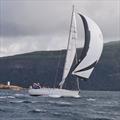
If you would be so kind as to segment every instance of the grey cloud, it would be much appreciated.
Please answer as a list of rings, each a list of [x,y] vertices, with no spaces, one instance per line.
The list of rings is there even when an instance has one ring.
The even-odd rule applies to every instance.
[[[65,10],[63,10],[63,7],[59,6],[61,7],[58,6],[58,11],[57,8],[55,5],[56,4],[46,4],[42,2],[28,2],[30,1],[24,2],[15,2],[11,1],[9,2],[3,2],[2,10],[0,19],[1,23],[0,25],[1,29],[1,36],[8,36],[31,35],[49,34],[58,32],[63,30],[66,29],[64,24],[61,24],[61,23],[66,20],[63,20],[67,17],[62,17]],[[62,10],[60,12],[60,7]]]
[[[10,2],[5,1],[2,6],[2,10],[0,19],[1,23],[0,24],[1,30],[0,32],[1,36],[17,36],[22,35],[20,36],[31,35],[51,34],[57,34],[62,32],[68,30],[67,26],[70,26],[67,24],[71,21],[69,21],[71,13],[71,8],[72,2],[63,2],[55,1],[57,2],[49,1],[51,2],[45,1],[47,2],[39,1],[8,1]],[[86,2],[80,1],[75,1],[76,9],[77,10],[83,13],[88,15],[92,18],[96,20],[96,21],[104,32],[105,33],[105,37],[113,37],[118,36],[118,25],[120,20],[119,19],[119,8],[117,0],[113,1],[96,1],[92,0],[94,1],[84,1]]]
[[[52,1],[44,0],[46,1],[39,0],[41,1],[27,0],[23,1],[17,0],[0,0],[0,5],[1,3],[0,10],[0,52],[1,56],[5,55],[9,55],[31,51],[42,50],[55,49],[59,49],[66,48],[69,30],[72,7],[73,2],[72,0],[66,1],[56,0]],[[74,0],[76,11],[84,14],[88,16],[94,20],[100,27],[103,33],[105,41],[110,40],[120,40],[120,7],[119,0],[100,0],[102,1],[94,0]],[[78,15],[77,17],[78,31],[81,34],[78,34],[78,40],[83,39],[84,35],[82,22]],[[13,45],[17,47],[14,47],[14,52],[12,49]]]

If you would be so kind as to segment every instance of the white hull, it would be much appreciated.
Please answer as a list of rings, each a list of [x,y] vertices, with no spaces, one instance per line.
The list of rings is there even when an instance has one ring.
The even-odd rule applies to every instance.
[[[35,96],[40,96],[55,97],[73,97],[77,98],[80,97],[79,92],[80,91],[75,91],[63,89],[53,88],[46,88],[34,89],[30,88],[28,92],[29,92],[30,95]]]

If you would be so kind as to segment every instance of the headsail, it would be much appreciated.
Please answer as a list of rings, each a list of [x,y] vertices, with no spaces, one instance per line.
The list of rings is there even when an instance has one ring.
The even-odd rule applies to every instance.
[[[102,33],[100,29],[96,23],[94,21],[87,17],[80,14],[79,14],[82,20],[84,25],[85,35],[85,42],[83,50],[81,56],[77,65],[77,66],[72,73],[74,75],[78,76],[82,78],[89,78],[89,77],[91,74],[101,55],[103,47],[103,38]]]
[[[74,9],[74,5],[73,8],[72,15],[70,29],[68,42],[67,51],[65,63],[64,68],[62,80],[59,85],[60,85],[60,87],[61,89],[63,85],[67,76],[68,75],[70,70],[75,57],[76,51],[76,45],[75,45],[77,37],[77,32],[76,23],[76,19]]]

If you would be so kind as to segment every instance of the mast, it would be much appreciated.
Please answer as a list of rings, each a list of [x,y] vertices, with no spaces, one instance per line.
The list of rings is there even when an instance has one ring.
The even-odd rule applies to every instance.
[[[67,51],[66,55],[64,68],[63,73],[62,80],[59,85],[62,90],[62,88],[66,78],[69,73],[71,67],[75,57],[76,52],[75,39],[77,39],[77,34],[76,25],[76,21],[74,9],[74,5],[73,4],[72,13],[71,20],[69,34],[68,40]]]

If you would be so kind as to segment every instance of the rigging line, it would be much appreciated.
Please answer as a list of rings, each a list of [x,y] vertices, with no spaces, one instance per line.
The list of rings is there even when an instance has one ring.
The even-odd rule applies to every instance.
[[[62,50],[60,50],[60,55],[59,53],[58,61],[57,68],[55,76],[53,88],[57,87],[56,86],[56,83],[58,75],[59,68],[61,60],[60,57],[61,59]]]

